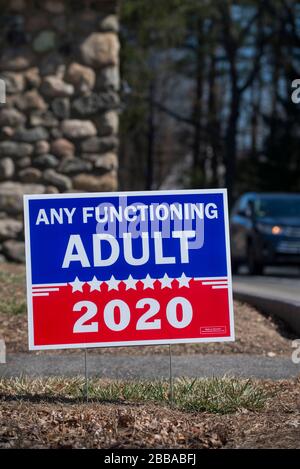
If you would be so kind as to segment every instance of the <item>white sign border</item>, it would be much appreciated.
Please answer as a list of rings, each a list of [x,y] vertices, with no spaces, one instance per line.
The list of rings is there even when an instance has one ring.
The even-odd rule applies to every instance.
[[[23,196],[24,204],[24,220],[25,242],[26,268],[27,301],[28,319],[28,343],[30,351],[39,350],[74,349],[99,348],[129,346],[149,346],[175,344],[194,343],[230,342],[235,340],[234,319],[232,283],[230,245],[228,207],[227,189],[187,189],[183,190],[142,191],[104,192],[49,194],[35,194]],[[225,238],[228,284],[229,323],[231,335],[227,337],[172,339],[145,341],[108,342],[72,344],[34,345],[33,308],[32,283],[30,236],[29,205],[29,201],[36,199],[56,199],[79,198],[96,198],[134,196],[152,196],[175,195],[183,195],[186,194],[194,195],[199,194],[223,194]]]

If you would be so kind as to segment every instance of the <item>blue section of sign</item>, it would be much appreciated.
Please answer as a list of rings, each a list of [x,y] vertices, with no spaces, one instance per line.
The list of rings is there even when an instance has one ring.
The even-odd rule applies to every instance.
[[[76,276],[82,281],[89,281],[95,276],[101,280],[108,280],[112,275],[119,280],[127,279],[130,274],[136,279],[145,278],[148,274],[153,278],[161,278],[166,274],[172,278],[180,277],[183,272],[189,277],[208,277],[227,276],[226,248],[224,214],[224,202],[222,193],[202,193],[168,194],[164,193],[157,195],[149,193],[145,195],[139,195],[96,197],[80,197],[64,198],[28,199],[29,213],[30,241],[32,269],[32,284],[40,284],[73,282]],[[123,245],[123,238],[116,233],[116,238],[120,247],[120,255],[113,265],[102,267],[94,267],[93,262],[93,234],[103,232],[103,223],[98,224],[94,217],[94,208],[100,204],[113,206],[118,210],[120,205],[124,208],[129,205],[136,204],[156,207],[158,203],[186,207],[188,212],[192,204],[207,206],[212,204],[202,221],[194,214],[195,219],[184,221],[183,230],[197,230],[197,244],[191,239],[191,247],[188,252],[189,262],[182,262],[182,254],[180,240],[172,237],[173,230],[178,230],[180,223],[176,217],[170,221],[169,226],[170,233],[162,240],[163,256],[173,257],[177,262],[157,264],[155,260],[155,243],[150,233],[156,218],[151,222],[149,218],[150,210],[145,211],[149,220],[140,224],[144,233],[149,232],[149,246],[150,254],[149,259],[145,264],[137,266],[130,265],[124,258]],[[79,261],[72,261],[66,269],[62,267],[68,244],[71,235],[79,235],[90,265],[84,268]],[[134,257],[139,258],[142,254],[142,240],[140,236],[132,240],[132,250]],[[63,223],[58,222],[61,209],[68,209],[69,213],[75,208],[72,223],[68,223],[67,215],[63,212]],[[103,241],[103,258],[109,257],[111,252],[109,243]],[[83,223],[83,207],[91,207],[90,214],[87,223]],[[117,231],[126,231],[128,227],[118,221],[115,225]],[[52,224],[50,218],[51,209],[56,211],[57,215]],[[212,217],[214,206],[217,206],[217,218]],[[46,214],[49,224],[46,224],[42,214]],[[201,229],[204,235],[203,244],[201,240]],[[166,227],[166,221],[162,224]]]

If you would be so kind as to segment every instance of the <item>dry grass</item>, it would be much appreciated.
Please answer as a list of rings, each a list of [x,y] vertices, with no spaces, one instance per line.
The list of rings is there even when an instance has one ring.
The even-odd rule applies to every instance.
[[[211,398],[223,406],[225,393],[227,404],[233,398],[236,407],[228,413],[209,411],[210,402],[206,411],[201,408],[182,411],[178,407],[178,402],[172,409],[167,402],[167,385],[163,383],[152,384],[154,388],[145,383],[128,383],[117,383],[113,388],[111,382],[92,382],[94,395],[93,400],[87,404],[82,401],[82,381],[61,379],[43,380],[2,380],[0,391],[0,447],[9,448],[173,448],[300,448],[300,379],[281,382],[232,380],[228,379],[218,381],[199,380],[196,387],[191,382],[177,381],[177,400],[179,392],[184,403],[184,390],[189,386],[194,387],[192,391],[193,399],[209,392],[217,393]],[[263,400],[263,405],[253,407],[251,399],[258,394]],[[237,396],[243,396],[244,402],[237,405]],[[236,388],[232,395],[231,385]],[[222,384],[221,392],[218,384]]]
[[[178,409],[192,412],[231,413],[243,409],[255,411],[263,408],[269,396],[262,387],[249,380],[225,377],[223,378],[195,379],[175,379],[173,385],[173,394],[172,405]],[[77,401],[85,398],[85,383],[83,378],[57,378],[30,379],[26,378],[0,379],[0,394],[4,399],[9,398],[24,399],[33,398],[41,400],[64,400]],[[95,402],[124,402],[133,403],[152,402],[164,404],[169,403],[169,383],[165,381],[148,381],[144,380],[132,381],[106,381],[98,379],[89,379],[88,384],[88,390],[89,400]]]
[[[16,272],[6,271],[2,264],[0,264],[0,312],[7,315],[22,314],[26,313],[27,309],[26,306],[25,273],[24,268],[22,269],[20,265],[16,267]]]

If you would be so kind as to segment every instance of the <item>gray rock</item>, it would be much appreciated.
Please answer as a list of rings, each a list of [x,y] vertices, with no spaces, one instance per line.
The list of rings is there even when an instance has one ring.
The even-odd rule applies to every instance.
[[[86,174],[82,173],[73,178],[74,189],[90,192],[107,191],[111,191],[116,190],[117,186],[117,180],[116,175],[112,173],[108,173],[102,176],[95,176],[90,174]]]
[[[89,95],[83,96],[74,100],[72,105],[72,109],[80,116],[86,116],[105,111],[118,108],[120,103],[118,94],[112,91],[111,91],[104,93],[92,93]]]
[[[0,126],[2,127],[7,126],[12,127],[16,127],[24,124],[26,120],[25,116],[20,112],[17,110],[13,108],[4,108],[0,110]]]
[[[43,169],[50,168],[54,168],[58,166],[59,162],[59,161],[54,155],[50,154],[42,154],[33,160],[33,164],[38,167]]]
[[[86,96],[82,96],[74,100],[72,104],[72,108],[75,113],[80,116],[88,116],[96,114],[99,111],[98,98],[97,94],[93,93],[91,94]]]
[[[45,192],[45,186],[38,184],[23,184],[16,182],[8,181],[6,182],[0,183],[0,211],[4,211],[9,214],[14,215],[22,213],[23,209],[23,194],[41,194]]]
[[[82,153],[81,156],[84,160],[88,161],[94,164],[97,159],[102,155],[95,153]]]
[[[119,68],[115,66],[111,67],[106,67],[102,69],[101,68],[97,74],[96,81],[96,88],[100,90],[104,90],[111,89],[117,91],[119,90],[120,86],[120,79]]]
[[[72,120],[64,120],[62,123],[62,131],[65,137],[71,139],[78,139],[96,136],[97,132],[95,125],[91,121],[79,120],[74,119]]]
[[[30,166],[31,164],[31,158],[29,157],[24,157],[17,160],[15,160],[15,164],[18,169],[22,169]]]
[[[60,14],[64,12],[65,10],[65,6],[63,1],[57,0],[44,0],[43,3],[42,7],[48,12],[54,14]]]
[[[116,154],[112,152],[107,152],[109,153],[102,154],[86,153],[82,154],[83,159],[90,161],[93,165],[94,169],[93,174],[98,175],[102,175],[108,172],[112,171],[116,172],[118,169],[118,158]]]
[[[114,65],[118,65],[119,55],[119,42],[116,34],[110,33],[91,33],[83,42],[80,47],[80,50],[83,62],[87,65],[96,68],[100,68]]]
[[[90,34],[91,31],[95,31],[97,27],[97,25],[98,15],[96,11],[90,8],[89,9],[85,8],[83,8],[79,10],[78,11],[77,15],[76,13],[74,19],[76,22],[76,29],[85,36],[89,34]]]
[[[37,90],[31,90],[27,92],[18,97],[16,104],[19,109],[23,111],[37,110],[41,111],[45,111],[48,107],[46,103],[42,97],[38,92]]]
[[[77,174],[81,172],[90,171],[91,171],[92,167],[92,165],[89,161],[85,161],[79,158],[67,158],[62,161],[62,162],[59,167],[59,171],[65,174]]]
[[[56,98],[52,100],[51,105],[52,110],[55,116],[60,119],[68,119],[70,115],[70,103],[68,98]]]
[[[94,137],[87,139],[82,142],[81,147],[83,153],[105,153],[109,152],[114,151],[118,148],[118,139],[114,136],[111,136],[107,137]]]
[[[24,169],[19,172],[19,177],[22,182],[27,183],[36,183],[40,182],[42,177],[42,173],[39,169],[31,167],[29,167]]]
[[[51,151],[54,155],[59,157],[60,158],[74,156],[75,151],[75,147],[73,143],[72,144],[69,140],[62,138],[61,138],[54,140],[51,144]]]
[[[50,185],[48,186],[46,186],[46,194],[55,194],[59,193],[59,189],[58,191],[57,187]]]
[[[9,179],[14,175],[15,167],[13,160],[10,158],[6,157],[2,159],[0,159],[0,180],[5,180]]]
[[[49,134],[47,130],[45,128],[41,127],[36,127],[31,129],[21,128],[17,129],[17,130],[14,136],[14,139],[19,142],[34,143],[38,141],[39,140],[46,140],[49,138]]]
[[[44,59],[43,58],[40,64],[40,72],[41,76],[54,75],[58,75],[62,77],[65,72],[66,67],[64,57],[60,54],[56,52],[52,52],[52,53],[46,55]]]
[[[61,129],[59,128],[55,128],[55,127],[50,129],[50,134],[53,139],[58,139],[63,137],[63,134]]]
[[[5,81],[6,87],[6,93],[9,94],[21,93],[24,89],[25,84],[23,75],[19,73],[8,72],[4,72],[0,74],[0,78]]]
[[[33,50],[38,53],[43,53],[48,52],[53,49],[55,48],[56,42],[56,34],[54,31],[48,30],[44,30],[46,31],[42,31],[37,35],[32,44]]]
[[[41,30],[45,30],[49,28],[49,19],[48,15],[43,15],[39,13],[35,13],[37,14],[32,14],[26,15],[26,31],[31,34],[30,35],[32,39],[34,34],[38,34]],[[28,3],[27,6],[28,8]]]
[[[23,226],[22,222],[11,218],[0,219],[0,239],[1,241],[9,239],[16,239],[23,229]]]
[[[0,60],[0,70],[9,71],[20,71],[26,69],[30,67],[33,60],[33,55],[29,47],[22,46],[20,47],[5,47]]]
[[[24,76],[29,87],[39,88],[37,87],[39,87],[41,83],[41,79],[39,69],[38,67],[32,67],[25,72]]]
[[[41,140],[37,142],[36,143],[34,149],[34,153],[37,155],[42,155],[48,153],[49,153],[50,149],[50,145],[48,141],[46,140]]]
[[[97,155],[97,157],[94,161],[94,166],[97,172],[103,174],[109,171],[117,171],[118,167],[118,158],[116,154],[114,153],[105,153],[107,154]]]
[[[103,136],[116,135],[118,132],[118,126],[119,122],[118,113],[115,111],[109,111],[102,114],[98,117],[95,120],[96,125],[97,127],[99,137]]]
[[[9,240],[4,242],[3,247],[3,251],[6,256],[8,259],[16,262],[23,263],[25,262],[25,243],[21,241],[11,240]]]
[[[10,0],[10,4],[9,5],[11,10],[15,12],[19,12],[23,11],[26,7],[27,5],[25,0]]]
[[[58,126],[59,122],[51,111],[46,111],[48,112],[37,112],[31,113],[30,118],[30,125],[33,126],[40,126],[48,128],[52,128]]]
[[[110,14],[112,15],[108,15],[100,20],[99,23],[99,28],[101,32],[113,32],[118,34],[119,30],[119,21],[117,16]]]
[[[2,141],[4,142],[0,142],[0,156],[5,156],[12,157],[15,159],[19,159],[21,158],[30,156],[33,152],[33,146],[27,143],[19,143],[11,141]]]
[[[60,78],[56,76],[48,76],[43,79],[42,84],[40,89],[42,94],[43,94],[48,97],[52,98],[59,97],[65,97],[72,96],[74,93],[74,86],[65,82]]]
[[[71,190],[72,186],[72,182],[70,178],[64,175],[58,173],[52,169],[47,169],[43,174],[44,181],[56,187],[61,191]]]
[[[57,15],[51,19],[51,24],[53,28],[59,32],[64,34],[67,29],[68,25],[68,19],[66,15]]]
[[[12,138],[14,133],[14,129],[13,128],[8,126],[3,126],[5,127],[0,128],[0,140],[4,140]]]
[[[87,67],[73,61],[68,68],[66,75],[66,80],[74,86],[76,90],[84,93],[90,91],[94,88],[96,77],[96,75],[93,69],[89,67]]]

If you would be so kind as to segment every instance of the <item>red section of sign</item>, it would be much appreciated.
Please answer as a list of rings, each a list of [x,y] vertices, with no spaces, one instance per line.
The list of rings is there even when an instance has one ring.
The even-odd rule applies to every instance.
[[[188,286],[179,287],[177,280],[173,280],[170,288],[162,286],[160,281],[155,281],[154,288],[146,288],[142,281],[136,282],[136,289],[132,288],[126,290],[126,285],[121,281],[118,286],[118,290],[109,290],[106,282],[101,285],[101,291],[93,290],[87,282],[82,287],[82,291],[74,291],[71,285],[42,287],[33,287],[33,340],[34,346],[40,346],[97,344],[98,346],[142,343],[173,340],[191,341],[200,341],[204,339],[225,338],[231,336],[228,300],[228,288],[227,281],[206,284],[201,280],[195,280],[191,279]],[[82,317],[88,311],[90,319],[86,320]],[[88,302],[88,307],[79,302]],[[81,329],[85,332],[75,332]],[[121,299],[121,303],[114,302]],[[88,327],[91,331],[84,331]]]

